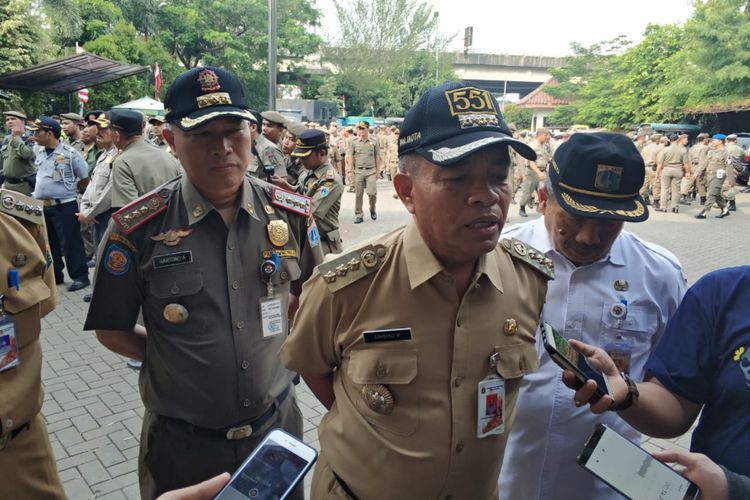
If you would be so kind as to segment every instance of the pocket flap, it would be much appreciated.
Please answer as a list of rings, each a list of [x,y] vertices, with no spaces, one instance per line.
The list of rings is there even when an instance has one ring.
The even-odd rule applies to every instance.
[[[21,283],[20,291],[14,288],[10,288],[4,292],[6,296],[5,300],[4,309],[11,314],[17,314],[49,298],[52,293],[44,281],[40,276]]]
[[[282,259],[282,266],[284,270],[288,273],[288,278],[285,278],[291,281],[296,281],[300,278],[301,274],[301,269],[298,262],[296,258],[292,258],[288,259]]]
[[[353,351],[351,354],[347,372],[351,380],[357,384],[408,384],[417,376],[417,353],[413,351],[381,350],[364,349]]]
[[[192,295],[198,293],[203,286],[202,274],[199,272],[194,272],[188,273],[184,272],[156,273],[153,274],[149,286],[152,295],[158,298],[165,298]]]
[[[539,360],[535,346],[535,344],[526,343],[522,344],[518,343],[495,347],[495,352],[499,354],[496,369],[498,374],[505,379],[511,379],[521,377],[526,374],[534,372],[539,368]]]

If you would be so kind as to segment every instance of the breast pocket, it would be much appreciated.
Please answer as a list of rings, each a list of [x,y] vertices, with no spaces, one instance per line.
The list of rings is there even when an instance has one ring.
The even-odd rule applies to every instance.
[[[653,340],[658,328],[658,313],[654,306],[627,306],[627,314],[623,316],[618,304],[612,304],[605,304],[602,308],[602,326],[599,341],[599,346],[609,352],[622,372],[632,373],[642,367],[652,348]]]
[[[184,272],[169,271],[167,272],[156,272],[151,275],[147,290],[149,296],[144,302],[144,311],[147,317],[155,322],[158,328],[167,332],[192,331],[199,331],[203,329],[204,325],[198,312],[200,308],[206,305],[199,295],[204,285],[201,271]]]
[[[416,351],[373,349],[362,349],[351,352],[347,370],[347,390],[358,412],[373,426],[397,435],[407,436],[412,434],[419,428],[420,410],[420,392],[412,385],[418,374],[418,356]]]

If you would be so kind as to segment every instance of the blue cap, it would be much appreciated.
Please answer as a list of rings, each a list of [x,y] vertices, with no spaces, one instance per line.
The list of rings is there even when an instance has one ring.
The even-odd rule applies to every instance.
[[[727,136],[724,134],[718,133],[720,134],[714,134],[716,135],[712,136],[712,139],[719,140],[725,140]]]
[[[629,138],[621,134],[599,132],[601,133],[575,133],[555,151],[551,168],[549,172],[557,201],[564,210],[579,217],[641,222],[648,218],[648,211],[644,200],[639,193],[644,181],[645,169],[643,158]]]
[[[493,144],[500,144],[510,146],[526,159],[535,160],[536,156],[532,148],[523,142],[513,138],[512,133],[505,123],[496,100],[488,90],[480,88],[466,82],[450,82],[427,90],[407,113],[401,126],[398,150],[398,157],[411,153],[416,153],[434,164],[442,166],[449,166],[478,151]]]
[[[47,116],[43,116],[36,120],[33,125],[28,126],[29,130],[34,131],[40,129],[52,132],[58,139],[61,135],[61,127],[59,123],[51,117]]]

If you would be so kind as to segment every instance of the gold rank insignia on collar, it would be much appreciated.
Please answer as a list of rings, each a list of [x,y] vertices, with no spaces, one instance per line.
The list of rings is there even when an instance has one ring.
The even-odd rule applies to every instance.
[[[41,201],[24,195],[11,190],[0,189],[0,211],[29,221],[36,224],[40,224],[43,220],[43,205]]]
[[[290,192],[279,188],[273,187],[271,203],[275,206],[280,207],[304,216],[309,217],[312,212],[312,198],[296,193]]]
[[[329,291],[334,292],[370,274],[379,268],[383,263],[387,254],[386,246],[380,245],[369,245],[342,255],[332,260],[323,263],[318,266],[318,270],[324,280],[327,284]]]
[[[501,247],[507,251],[511,256],[528,264],[543,274],[548,279],[554,279],[554,268],[552,260],[534,248],[519,240],[505,238],[500,241]]]
[[[157,193],[152,193],[143,197],[113,213],[112,218],[124,234],[129,234],[153,217],[167,209],[167,205],[164,199]]]
[[[162,242],[166,246],[170,247],[179,245],[181,243],[182,239],[188,236],[192,233],[192,228],[185,229],[169,230],[150,237],[153,241]]]

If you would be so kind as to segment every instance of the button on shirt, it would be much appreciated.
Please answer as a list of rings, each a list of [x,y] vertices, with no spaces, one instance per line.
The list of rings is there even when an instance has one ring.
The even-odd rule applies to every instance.
[[[59,141],[53,151],[49,152],[44,148],[39,148],[36,158],[36,164],[38,168],[34,196],[38,199],[68,199],[77,197],[77,182],[88,177],[88,165],[79,152]]]
[[[414,223],[377,239],[388,251],[381,268],[332,293],[317,270],[305,287],[293,332],[279,353],[283,363],[291,370],[318,375],[332,374],[336,402],[319,427],[322,454],[333,469],[359,498],[409,499],[454,497],[477,499],[494,498],[506,434],[477,439],[477,383],[490,374],[489,355],[499,353],[497,372],[506,379],[505,423],[511,420],[521,377],[537,368],[534,341],[540,309],[546,289],[544,277],[526,264],[520,263],[499,247],[480,258],[471,285],[462,299],[457,296],[455,282],[430,252]],[[362,396],[366,384],[384,384],[393,395],[394,405],[391,414],[379,413],[369,408]],[[364,343],[364,331],[411,328],[411,340]],[[503,321],[512,317],[519,321],[516,335],[504,334]],[[313,481],[313,497],[321,487]],[[352,253],[340,258],[352,259]]]
[[[554,261],[555,279],[550,281],[542,318],[567,338],[577,339],[603,348],[620,337],[632,343],[630,374],[636,382],[643,379],[646,360],[664,331],[668,319],[674,312],[685,291],[685,283],[677,258],[665,249],[643,241],[625,230],[618,236],[607,256],[592,264],[576,267],[553,248],[543,218],[509,228],[503,235],[525,241]],[[641,435],[612,412],[599,416],[591,414],[588,407],[575,408],[573,400],[574,392],[563,384],[561,378],[562,370],[554,363],[538,339],[537,348],[541,364],[539,371],[524,377],[520,392],[516,420],[509,437],[499,481],[501,499],[586,499],[621,498],[617,493],[578,465],[576,459],[597,421],[605,424],[638,443]],[[627,300],[627,316],[621,323],[610,313],[612,305]],[[618,280],[626,280],[628,291],[615,290],[614,283]]]
[[[284,221],[288,228],[288,241],[284,248],[297,256],[281,258],[280,267],[286,273],[277,272],[272,278],[275,296],[281,299],[282,331],[287,332],[288,294],[301,294],[301,286],[322,258],[319,243],[309,244],[306,218],[279,208],[267,214],[263,207],[271,207],[269,186],[259,181],[246,178],[242,188],[240,210],[228,228],[219,214],[185,177],[169,182],[157,192],[169,201],[167,209],[127,235],[122,234],[112,223],[101,247],[94,294],[84,329],[131,330],[142,308],[148,336],[144,366],[141,376],[141,392],[147,411],[183,420],[202,428],[222,429],[260,417],[289,385],[293,375],[278,362],[277,353],[285,338],[284,333],[264,338],[261,324],[260,299],[266,296],[267,288],[260,269],[264,251],[279,249],[269,242],[267,228],[270,220]],[[165,316],[165,307],[181,305],[188,314],[171,323]],[[183,235],[177,243],[159,237],[172,229]]]

